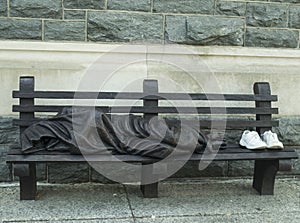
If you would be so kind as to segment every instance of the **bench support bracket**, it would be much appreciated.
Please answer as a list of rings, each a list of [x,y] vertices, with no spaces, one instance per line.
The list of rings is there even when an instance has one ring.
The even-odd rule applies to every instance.
[[[14,175],[19,177],[20,185],[20,200],[35,200],[36,198],[37,192],[36,173],[36,164],[14,164]]]
[[[153,165],[149,164],[150,165],[143,165],[142,163],[142,173],[141,177],[142,177],[141,181],[141,185],[140,188],[144,198],[157,198],[158,196],[158,182],[155,182],[156,179],[154,179],[155,175],[153,173]],[[146,184],[150,181],[151,182],[153,182],[154,180],[155,183]]]
[[[273,195],[274,193],[274,185],[275,179],[277,172],[279,169],[279,160],[256,160],[255,163],[254,173],[253,186],[260,194],[261,195]]]

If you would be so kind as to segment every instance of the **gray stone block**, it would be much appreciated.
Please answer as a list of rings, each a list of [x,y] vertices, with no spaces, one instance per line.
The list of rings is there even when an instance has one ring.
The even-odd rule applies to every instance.
[[[246,3],[233,1],[218,1],[216,5],[216,14],[220,15],[237,16],[243,16],[245,15],[246,7]]]
[[[287,23],[287,13],[288,5],[284,4],[280,5],[281,4],[260,3],[247,3],[246,20],[246,22],[248,26],[261,27],[286,27]]]
[[[186,17],[180,16],[166,16],[165,39],[169,42],[182,43],[186,43],[187,39],[186,38],[187,27],[186,26]]]
[[[228,176],[231,177],[252,176],[253,176],[254,170],[254,160],[248,161],[244,160],[246,161],[229,161],[228,164]]]
[[[151,9],[151,0],[108,0],[108,6],[107,6],[109,10],[118,10],[135,11],[150,11]]]
[[[64,13],[64,19],[75,20],[84,20],[85,18],[85,11],[73,10],[65,10]]]
[[[205,17],[187,17],[187,44],[204,45],[219,45],[242,46],[244,43],[244,20],[237,18],[227,18]]]
[[[64,6],[65,8],[76,9],[99,9],[97,10],[105,9],[105,0],[64,0]]]
[[[269,0],[272,2],[276,2],[289,3],[300,3],[300,0]]]
[[[116,42],[148,41],[149,42],[158,42],[162,41],[163,29],[163,16],[158,14],[135,14],[125,13],[103,12],[88,12],[88,40],[93,41]]]
[[[12,181],[12,177],[10,165],[6,164],[5,160],[6,158],[7,153],[9,149],[9,145],[0,145],[0,182],[7,182]]]
[[[279,119],[279,127],[274,128],[274,130],[273,131],[277,133],[280,140],[287,146],[299,146],[300,144],[300,134],[299,136],[300,128],[300,118],[298,117],[291,117],[285,118],[287,117],[283,117]]]
[[[112,184],[116,183],[116,182],[106,177],[102,174],[100,173],[96,170],[92,168],[91,169],[91,181],[97,183]],[[119,173],[122,174],[122,171],[110,170],[113,171],[117,174]],[[108,164],[104,164],[103,162],[103,165],[110,165]]]
[[[67,163],[65,164],[48,164],[48,182],[51,183],[77,183],[88,182],[89,180],[89,165],[87,164]]]
[[[42,1],[38,0],[10,0],[10,16],[15,17],[20,17],[41,18],[49,18],[58,19],[62,18],[62,5],[61,0]]]
[[[293,175],[300,175],[300,158],[299,158],[295,160],[292,160],[292,170],[291,172],[287,172]],[[298,149],[300,148],[296,149],[297,154],[298,152],[298,157],[300,157],[300,149]],[[286,174],[286,172],[282,172],[285,174]]]
[[[214,12],[214,0],[200,0],[202,1],[196,0],[154,0],[153,6],[153,10],[154,12],[175,13],[185,13],[204,14],[213,14]]]
[[[75,21],[45,21],[45,40],[57,40],[78,41],[84,41],[85,39],[85,22]]]
[[[12,122],[12,118],[8,118],[0,117],[0,144],[18,144],[19,140],[19,131],[18,127],[13,125]],[[1,36],[1,32],[0,30],[0,34]],[[0,26],[1,27],[1,23]],[[0,29],[1,31],[1,28]]]
[[[273,30],[265,29],[260,29],[250,28],[246,30],[245,45],[245,46],[256,47],[267,47],[288,48],[297,48],[299,39],[299,32],[294,30],[281,30],[271,29]]]
[[[117,182],[114,181],[109,179],[96,171],[92,168],[91,171],[91,182],[101,183],[106,184],[113,184]]]
[[[200,171],[199,168],[199,162],[191,161],[185,164],[178,172],[174,174],[171,178],[182,178],[186,177],[187,178],[206,177],[223,177],[227,175],[228,163],[227,161],[214,161],[209,164],[205,169]]]
[[[187,16],[189,17],[181,16],[166,16],[166,41],[171,42],[182,43],[194,45],[226,45],[243,46],[243,41],[244,23],[242,19],[236,18],[223,18],[209,17]]]
[[[291,6],[289,9],[289,22],[288,24],[290,28],[293,28],[300,29],[300,5],[296,6]]]
[[[7,0],[0,0],[0,16],[7,16]]]
[[[41,40],[42,38],[42,22],[37,20],[25,20],[5,19],[0,19],[0,39],[22,39]]]

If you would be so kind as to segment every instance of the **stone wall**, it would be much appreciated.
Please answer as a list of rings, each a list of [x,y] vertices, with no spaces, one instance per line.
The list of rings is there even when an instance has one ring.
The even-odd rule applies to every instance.
[[[86,41],[109,42],[137,42],[146,41],[162,43],[175,43],[197,45],[249,46],[250,47],[272,47],[299,48],[300,12],[300,0],[262,0],[254,1],[240,0],[236,1],[218,0],[95,0],[53,0],[49,1],[43,0],[0,0],[0,39],[13,39],[49,41]]]

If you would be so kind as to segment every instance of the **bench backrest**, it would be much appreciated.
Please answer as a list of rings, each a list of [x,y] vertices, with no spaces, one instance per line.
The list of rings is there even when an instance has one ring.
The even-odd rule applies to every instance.
[[[145,118],[150,118],[159,114],[181,114],[197,115],[200,123],[200,126],[204,128],[210,128],[213,120],[215,127],[219,121],[220,125],[224,125],[224,118],[221,119],[217,116],[224,115],[233,116],[226,120],[226,128],[255,128],[260,134],[270,129],[274,126],[278,126],[278,121],[272,119],[272,114],[278,114],[278,108],[273,108],[271,102],[277,101],[277,95],[271,95],[270,85],[266,82],[255,83],[253,87],[254,94],[230,94],[182,93],[163,93],[158,91],[158,82],[155,80],[144,80],[143,87],[143,92],[86,92],[64,91],[35,91],[34,77],[20,77],[19,87],[19,91],[13,91],[13,98],[19,98],[19,105],[13,105],[13,112],[19,112],[19,119],[15,119],[14,123],[20,127],[20,132],[33,123],[40,120],[35,114],[38,112],[47,113],[59,112],[65,106],[58,103],[59,105],[48,104],[39,105],[35,103],[35,99],[52,99],[61,102],[61,99],[73,99],[75,95],[77,99],[121,100],[142,100],[142,106],[97,106],[97,108],[107,113],[134,113],[143,114]],[[237,106],[214,107],[200,106],[199,107],[177,106],[160,105],[159,101],[171,100],[184,101],[188,98],[189,100],[198,101],[226,101],[239,102]],[[245,118],[231,118],[239,115]],[[253,102],[250,107],[248,102]],[[254,117],[249,119],[249,115]]]

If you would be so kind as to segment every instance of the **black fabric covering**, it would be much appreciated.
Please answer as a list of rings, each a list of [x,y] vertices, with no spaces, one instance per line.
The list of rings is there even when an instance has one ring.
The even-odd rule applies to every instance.
[[[199,131],[194,128],[183,124],[170,126],[161,118],[154,118],[147,120],[140,116],[132,115],[116,115],[111,117],[99,111],[93,109],[71,108],[66,108],[53,117],[36,123],[27,128],[21,135],[21,144],[23,153],[28,154],[43,150],[52,151],[67,151],[73,154],[104,154],[108,153],[119,154],[129,154],[138,155],[156,158],[165,158],[175,150],[183,153],[192,151],[199,152],[203,151],[207,145],[206,137]]]

